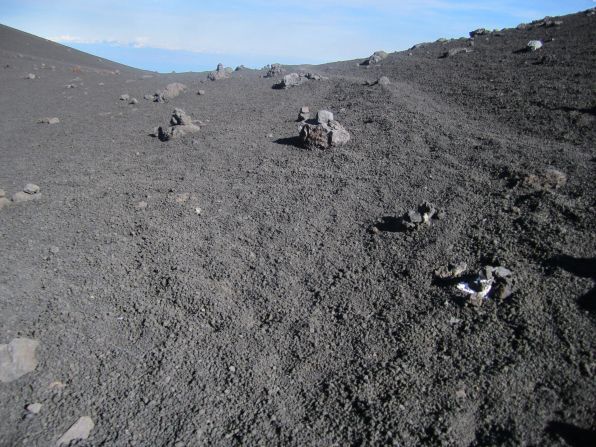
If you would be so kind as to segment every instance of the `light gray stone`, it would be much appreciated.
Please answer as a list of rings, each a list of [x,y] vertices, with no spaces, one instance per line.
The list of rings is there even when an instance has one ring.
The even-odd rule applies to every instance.
[[[63,445],[67,445],[71,442],[75,440],[83,439],[83,440],[88,438],[92,429],[94,428],[94,423],[92,419],[88,416],[82,416],[61,436],[57,442],[57,446]]]
[[[35,351],[39,344],[37,340],[26,338],[16,338],[7,344],[0,345],[0,381],[4,383],[11,382],[30,372],[34,371],[38,364]]]
[[[325,110],[319,110],[317,114],[317,121],[322,124],[326,124],[330,121],[334,119],[333,113],[329,111]]]
[[[35,414],[39,414],[40,410],[41,412],[42,404],[37,402],[35,403],[34,403],[27,405],[26,410],[30,413]]]
[[[0,197],[0,209],[2,209],[9,206],[11,202],[8,198],[4,197]]]
[[[40,187],[37,185],[31,183],[27,183],[29,184],[26,184],[23,190],[25,193],[30,194],[35,194],[39,192],[40,191]]]

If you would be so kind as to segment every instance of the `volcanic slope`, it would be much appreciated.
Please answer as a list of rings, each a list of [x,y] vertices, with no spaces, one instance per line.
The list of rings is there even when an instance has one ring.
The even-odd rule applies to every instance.
[[[91,418],[95,427],[77,445],[448,445],[581,445],[595,435],[594,282],[596,273],[595,144],[596,15],[584,12],[559,18],[563,24],[540,23],[451,41],[430,43],[394,54],[367,68],[359,60],[315,66],[285,67],[286,73],[308,71],[327,77],[284,90],[272,88],[281,78],[264,78],[265,71],[242,69],[211,83],[205,73],[159,74],[129,68],[0,26],[0,186],[9,198],[30,182],[41,187],[33,201],[11,202],[0,210],[0,345],[19,337],[38,340],[36,369],[0,385],[0,445],[53,445],[83,415]],[[512,295],[502,300],[490,296],[478,308],[449,281],[436,280],[435,269],[464,261],[471,279],[484,266],[502,266],[511,271]],[[351,135],[350,143],[327,151],[302,149],[296,119],[301,107],[330,110]],[[199,122],[200,131],[167,142],[151,136],[156,126],[166,126],[177,107]],[[445,213],[442,218],[407,232],[392,223],[426,200]],[[176,81],[189,89],[164,103],[144,98]],[[541,40],[545,46],[534,52],[524,50],[529,40]],[[367,85],[383,76],[389,77],[389,85]],[[43,404],[38,414],[24,409],[31,403]],[[55,116],[58,124],[38,123]]]

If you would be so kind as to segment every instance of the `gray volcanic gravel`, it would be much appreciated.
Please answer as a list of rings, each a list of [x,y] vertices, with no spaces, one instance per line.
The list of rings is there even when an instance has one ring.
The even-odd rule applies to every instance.
[[[79,446],[312,445],[439,445],[452,446],[517,445],[594,445],[596,399],[594,285],[596,274],[595,143],[596,15],[580,13],[559,18],[561,25],[536,24],[449,41],[429,43],[362,66],[363,59],[316,66],[283,66],[284,73],[314,73],[328,79],[310,80],[286,90],[272,88],[280,79],[246,68],[209,82],[206,73],[156,74],[129,68],[0,25],[0,190],[0,345],[22,338],[38,341],[34,370],[0,385],[0,446],[48,446],[69,438]],[[320,151],[301,148],[297,116],[302,108],[330,111],[352,137],[347,144]],[[176,108],[201,123],[197,132],[164,142],[150,135],[168,123]],[[511,273],[497,295],[474,292],[474,302],[461,291],[493,267]],[[120,101],[118,97],[149,98],[176,81],[189,88],[165,101]],[[27,183],[40,187],[33,200],[9,202]],[[525,49],[532,39],[544,43],[536,52]],[[59,117],[55,125],[38,124],[41,117]],[[432,202],[437,215],[418,211]],[[411,220],[407,232],[401,226],[405,215]]]

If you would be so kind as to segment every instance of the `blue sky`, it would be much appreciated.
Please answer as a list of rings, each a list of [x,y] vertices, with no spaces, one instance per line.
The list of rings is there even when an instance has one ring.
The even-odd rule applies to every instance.
[[[435,40],[440,37],[459,37],[478,27],[493,28],[510,27],[548,15],[560,15],[587,9],[596,5],[594,0],[346,0],[218,0],[4,0],[0,0],[0,23],[135,67],[163,72],[212,70],[219,61],[228,66],[244,65],[259,68],[267,63],[278,62],[290,64],[327,62],[364,57],[379,49],[390,51],[403,50],[419,42]]]

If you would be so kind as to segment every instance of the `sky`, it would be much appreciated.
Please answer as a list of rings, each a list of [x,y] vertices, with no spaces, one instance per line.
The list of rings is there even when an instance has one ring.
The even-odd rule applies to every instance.
[[[162,72],[204,71],[213,69],[220,62],[233,67],[242,64],[248,67],[259,68],[269,63],[298,64],[313,64],[362,58],[377,50],[394,51],[404,50],[417,43],[444,38],[467,36],[469,31],[480,27],[492,29],[510,27],[544,17],[573,13],[596,6],[595,0],[302,0],[75,0],[0,0],[0,23],[133,67]]]

